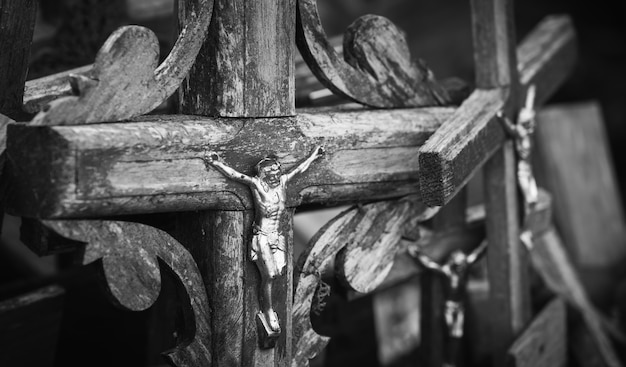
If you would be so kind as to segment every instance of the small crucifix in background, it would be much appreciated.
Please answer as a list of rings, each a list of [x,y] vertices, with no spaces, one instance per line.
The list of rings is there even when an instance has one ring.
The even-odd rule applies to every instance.
[[[218,154],[210,151],[205,158],[207,168],[213,167],[229,178],[248,185],[251,189],[255,206],[255,218],[252,241],[250,249],[250,257],[258,266],[262,281],[260,295],[261,310],[258,314],[258,318],[262,325],[269,340],[277,338],[281,331],[280,323],[272,301],[272,285],[274,280],[283,274],[287,261],[286,252],[287,246],[283,232],[280,225],[280,220],[285,210],[287,183],[298,174],[306,171],[313,162],[324,155],[324,150],[322,146],[317,146],[306,160],[287,173],[282,173],[281,165],[276,156],[269,156],[263,159],[256,164],[257,175],[252,177],[237,171],[222,162]]]
[[[454,347],[464,334],[464,319],[465,315],[463,301],[470,268],[485,252],[487,245],[487,241],[485,240],[469,254],[465,254],[462,250],[457,250],[451,253],[447,261],[443,264],[439,264],[416,248],[410,248],[409,253],[418,263],[426,268],[444,276],[445,280],[445,307],[444,314],[448,335],[448,365],[453,366],[456,359],[456,351]]]

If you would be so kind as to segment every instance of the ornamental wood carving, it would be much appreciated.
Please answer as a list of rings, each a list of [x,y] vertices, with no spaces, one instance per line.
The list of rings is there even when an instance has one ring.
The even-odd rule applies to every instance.
[[[118,29],[110,36],[98,53],[92,69],[83,73],[68,76],[74,95],[60,98],[51,102],[30,122],[35,125],[67,125],[119,121],[150,112],[162,103],[175,92],[193,64],[207,33],[213,10],[213,0],[193,0],[179,3],[179,11],[187,14],[190,20],[182,30],[172,50],[163,63],[159,65],[159,46],[157,37],[150,29],[137,26],[126,26]]]
[[[353,289],[371,291],[381,284],[393,263],[395,255],[403,249],[401,240],[406,237],[416,240],[419,234],[416,230],[417,223],[431,218],[438,212],[438,208],[429,208],[421,203],[418,196],[413,195],[397,200],[374,203],[355,207],[340,214],[324,226],[313,238],[299,259],[294,271],[294,285],[295,289],[293,313],[293,333],[294,357],[292,366],[309,366],[309,360],[315,357],[328,343],[329,338],[318,334],[312,327],[310,315],[317,289],[323,276],[336,268],[340,277],[347,286]],[[367,268],[354,265],[358,263],[367,264]],[[322,292],[328,291],[327,287],[321,286]]]
[[[421,60],[413,60],[404,33],[389,20],[381,16],[367,15],[359,18],[351,24],[344,35],[343,50],[343,60],[331,45],[323,29],[315,0],[299,0],[296,41],[302,56],[318,79],[334,93],[366,105],[379,108],[410,107],[444,105],[450,103],[450,97],[445,89],[438,83],[433,74]]]
[[[86,265],[101,260],[107,290],[114,303],[121,307],[134,311],[140,311],[149,308],[156,300],[160,292],[161,284],[161,269],[159,265],[164,266],[173,273],[185,291],[178,293],[188,298],[183,303],[184,330],[180,334],[179,345],[162,355],[174,366],[211,366],[210,337],[210,313],[206,291],[198,268],[190,253],[177,241],[165,232],[146,225],[129,222],[89,220],[82,221],[65,221],[43,220],[36,236],[31,233],[21,239],[31,247],[39,247],[39,253],[53,251],[56,245],[49,241],[63,242],[66,247],[69,242],[77,245],[84,244],[80,249],[82,257],[82,264]],[[50,249],[42,249],[42,244]]]

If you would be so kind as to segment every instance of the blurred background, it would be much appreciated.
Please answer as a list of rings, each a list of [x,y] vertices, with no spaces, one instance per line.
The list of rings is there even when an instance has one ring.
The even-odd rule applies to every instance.
[[[549,14],[569,14],[572,18],[578,35],[579,55],[577,67],[567,82],[548,103],[598,102],[602,111],[620,191],[626,187],[626,99],[626,0],[597,0],[593,2],[578,0],[518,0],[516,4],[516,28],[519,41],[541,20]],[[113,29],[126,24],[139,24],[152,29],[160,40],[162,58],[167,55],[177,35],[173,13],[174,0],[41,0],[30,60],[28,79],[34,79],[92,63],[96,53]],[[474,77],[469,1],[449,0],[319,0],[318,4],[325,30],[330,37],[341,35],[350,23],[366,13],[387,16],[406,33],[413,56],[424,60],[438,78],[457,77],[471,85]],[[94,287],[95,277],[88,268],[79,282],[65,279],[70,286],[81,290],[81,300],[89,293],[92,301],[82,301],[84,307],[94,311],[86,315],[84,310],[74,310],[78,314],[83,311],[83,318],[73,318],[65,330],[71,343],[78,343],[89,334],[92,339],[90,346],[82,345],[79,354],[101,353],[98,347],[117,334],[117,350],[136,354],[136,340],[151,340],[152,350],[130,360],[128,365],[159,365],[158,352],[164,350],[168,341],[155,341],[155,328],[133,334],[133,327],[145,327],[157,316],[139,313],[132,315],[113,309]],[[379,365],[386,352],[376,347],[376,326],[385,316],[374,316],[376,302],[404,297],[404,317],[420,317],[405,308],[419,305],[419,294],[395,291],[390,287],[387,296],[380,298],[358,298],[353,309],[363,311],[342,325],[329,349],[335,354],[325,357],[328,365],[347,365],[345,358],[354,363],[357,354],[361,365]],[[5,216],[0,247],[0,296],[13,295],[22,285],[61,274],[69,260],[62,257],[38,258],[19,242],[19,218]],[[331,208],[315,213],[309,212],[296,215],[296,256],[300,253],[310,238],[323,224],[345,208]],[[419,341],[419,330],[405,330],[404,337],[414,341]],[[80,358],[70,352],[59,357],[69,365]],[[402,359],[387,361],[386,365],[407,365]],[[104,357],[94,365],[111,365],[112,360]],[[410,357],[412,350],[400,346],[400,353]],[[80,329],[86,320],[90,320],[91,331]],[[411,280],[407,289],[415,289],[415,280]],[[100,334],[93,340],[93,328]],[[302,82],[296,85],[298,91],[306,83]],[[162,106],[164,113],[172,106]],[[361,338],[354,338],[353,333],[360,333]],[[121,328],[126,335],[118,335]]]

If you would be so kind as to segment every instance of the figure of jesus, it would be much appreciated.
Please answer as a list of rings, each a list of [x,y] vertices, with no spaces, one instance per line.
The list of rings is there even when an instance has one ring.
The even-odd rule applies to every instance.
[[[507,117],[501,116],[504,127],[508,134],[515,139],[515,146],[517,157],[517,173],[518,183],[524,200],[526,216],[531,212],[538,200],[538,188],[532,170],[531,162],[532,144],[532,138],[535,128],[535,118],[534,103],[536,91],[535,86],[531,85],[528,90],[525,105],[520,111],[517,124],[512,123]]]
[[[463,298],[468,277],[470,266],[478,260],[484,253],[488,243],[484,241],[468,255],[459,250],[452,252],[445,264],[439,264],[426,255],[420,252],[416,249],[411,249],[411,255],[415,259],[423,266],[444,276],[446,280],[445,287],[445,308],[444,315],[449,337],[459,339],[463,336],[464,318],[464,313]]]
[[[280,220],[285,210],[287,183],[298,174],[306,171],[313,162],[324,154],[323,146],[317,146],[309,157],[303,162],[287,173],[283,174],[280,163],[275,156],[269,156],[256,163],[256,176],[248,176],[224,164],[217,153],[209,152],[205,157],[205,161],[208,167],[213,167],[229,178],[245,184],[250,187],[255,205],[255,217],[251,247],[251,258],[258,266],[262,280],[260,296],[261,310],[259,316],[266,327],[269,335],[278,335],[281,330],[279,320],[273,306],[272,297],[272,282],[283,273],[288,260],[286,254],[287,249],[285,237],[281,231]]]

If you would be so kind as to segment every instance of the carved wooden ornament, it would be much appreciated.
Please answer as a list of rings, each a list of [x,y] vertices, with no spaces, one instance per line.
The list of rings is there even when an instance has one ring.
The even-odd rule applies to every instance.
[[[324,273],[336,267],[344,283],[351,288],[364,291],[371,291],[381,284],[390,269],[396,254],[402,250],[401,239],[406,236],[415,237],[420,235],[414,233],[418,222],[428,220],[438,212],[438,208],[428,208],[415,196],[409,196],[398,200],[374,203],[352,208],[342,213],[325,225],[313,238],[299,259],[294,271],[295,288],[293,314],[293,331],[294,357],[292,367],[308,366],[309,360],[313,358],[327,345],[329,338],[318,334],[312,327],[310,316],[311,310],[318,286]],[[358,263],[368,264],[364,267],[354,266]],[[341,256],[336,256],[343,251]]]
[[[430,106],[443,105],[451,102],[447,92],[436,80],[432,72],[419,60],[413,60],[404,33],[389,20],[380,16],[368,15],[358,18],[347,30],[344,36],[344,58],[342,59],[330,44],[323,29],[315,0],[298,0],[297,44],[303,57],[313,72],[322,83],[334,93],[369,106],[381,108]]]
[[[146,225],[128,222],[88,220],[84,221],[63,221],[45,220],[41,223],[51,232],[69,240],[84,243],[82,251],[82,260],[83,266],[101,259],[108,290],[115,304],[133,311],[140,311],[149,308],[156,300],[160,292],[161,283],[159,261],[171,270],[188,295],[188,302],[183,302],[183,313],[185,328],[181,334],[181,340],[178,346],[164,354],[171,364],[179,367],[188,366],[207,366],[211,365],[210,338],[210,312],[205,287],[196,263],[188,251],[177,241],[165,232]]]
[[[108,39],[98,53],[92,70],[83,75],[69,75],[70,81],[75,96],[63,97],[53,101],[30,122],[35,125],[67,125],[119,121],[148,113],[156,108],[175,92],[193,64],[206,36],[213,9],[213,0],[191,0],[186,2],[180,2],[179,11],[188,13],[190,20],[182,30],[173,48],[167,58],[159,65],[159,46],[157,37],[151,30],[138,26],[127,26],[119,28]]]

